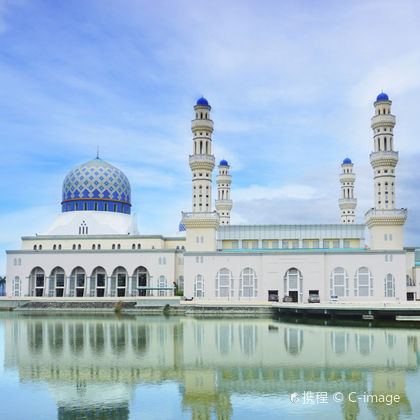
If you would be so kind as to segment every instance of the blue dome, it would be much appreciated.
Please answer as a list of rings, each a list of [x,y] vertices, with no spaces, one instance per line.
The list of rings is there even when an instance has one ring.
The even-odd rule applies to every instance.
[[[210,106],[209,105],[209,104],[207,100],[203,97],[202,97],[198,99],[196,103],[198,105]]]
[[[62,191],[62,212],[73,211],[88,210],[107,211],[123,213],[130,213],[131,201],[131,191],[130,184],[124,173],[112,165],[98,158],[97,158],[76,167],[70,171],[64,179]]]
[[[377,96],[376,101],[388,101],[389,99],[388,95],[386,93],[382,92]]]
[[[186,231],[186,228],[182,220],[181,220],[179,224],[179,232],[183,232]]]
[[[220,161],[219,165],[222,166],[228,166],[228,162],[227,161],[223,159],[223,160]]]
[[[343,164],[351,164],[352,162],[350,158],[346,157],[343,161]]]

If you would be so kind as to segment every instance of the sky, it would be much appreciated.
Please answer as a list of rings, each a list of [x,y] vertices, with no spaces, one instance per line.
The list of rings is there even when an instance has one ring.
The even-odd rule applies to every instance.
[[[61,187],[68,170],[95,157],[98,146],[101,158],[120,168],[131,181],[133,207],[141,234],[175,235],[183,211],[191,211],[191,174],[187,159],[192,150],[191,123],[195,101],[204,94],[211,106],[214,124],[213,151],[217,161],[227,159],[232,169],[233,224],[290,223],[339,223],[340,163],[347,156],[355,163],[356,222],[364,223],[364,213],[373,206],[373,177],[368,154],[374,149],[370,121],[376,96],[383,90],[393,102],[392,112],[397,118],[393,143],[401,156],[396,171],[396,205],[409,208],[404,241],[407,246],[420,246],[419,144],[415,126],[419,114],[420,78],[420,8],[417,1],[368,0],[345,2],[308,0],[282,1],[255,0],[198,2],[186,1],[84,0],[61,1],[0,0],[0,275],[5,273],[5,249],[19,249],[21,236],[45,233],[60,210]]]

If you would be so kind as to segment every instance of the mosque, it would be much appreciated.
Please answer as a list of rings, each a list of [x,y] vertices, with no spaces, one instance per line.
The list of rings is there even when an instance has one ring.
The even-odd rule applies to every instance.
[[[306,303],[309,296],[318,296],[321,303],[333,301],[348,302],[400,302],[417,300],[420,296],[416,279],[420,279],[420,249],[403,247],[403,226],[407,217],[407,208],[396,208],[396,167],[399,157],[394,147],[395,116],[391,114],[391,99],[383,92],[376,97],[371,125],[373,132],[373,150],[370,156],[374,181],[374,206],[365,213],[365,224],[355,224],[356,198],[354,193],[355,175],[350,158],[343,159],[340,172],[341,195],[338,201],[341,216],[338,224],[264,225],[230,225],[232,207],[230,166],[226,160],[220,161],[216,178],[217,194],[213,207],[212,193],[215,158],[212,152],[213,122],[211,118],[211,107],[204,97],[196,102],[191,128],[193,135],[193,153],[188,157],[192,175],[192,211],[182,213],[178,236],[142,235],[131,212],[131,193],[129,181],[122,171],[98,157],[72,169],[64,179],[60,213],[45,234],[22,237],[21,250],[7,250],[7,296],[58,297],[125,297],[170,296],[181,291],[185,297],[200,301],[220,301],[265,302],[288,296],[289,301]],[[366,226],[369,231],[369,244],[365,243]]]

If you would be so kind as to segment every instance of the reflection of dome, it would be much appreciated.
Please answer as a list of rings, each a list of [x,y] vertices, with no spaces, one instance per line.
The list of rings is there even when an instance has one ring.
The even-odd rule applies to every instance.
[[[62,212],[72,211],[91,210],[116,212],[129,214],[131,205],[130,201],[131,195],[131,191],[129,181],[122,171],[101,159],[97,158],[76,167],[69,172],[63,182],[62,200]]]
[[[228,162],[227,161],[223,159],[223,160],[220,161],[219,165],[222,166],[228,166]]]
[[[196,103],[198,105],[205,106],[209,106],[209,104],[207,100],[203,97],[202,97],[198,99]]]
[[[388,101],[389,99],[388,95],[386,93],[382,92],[377,96],[376,101]]]
[[[343,160],[343,164],[351,164],[352,163],[351,159],[347,157],[348,158],[346,158]]]

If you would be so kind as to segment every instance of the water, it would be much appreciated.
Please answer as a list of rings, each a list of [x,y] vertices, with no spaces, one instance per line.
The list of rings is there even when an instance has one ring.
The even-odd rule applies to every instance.
[[[414,419],[420,416],[419,329],[401,328],[401,324],[378,328],[365,325],[312,325],[268,319],[196,319],[188,317],[108,316],[35,316],[0,313],[0,398],[2,419],[211,419],[302,419],[306,418],[341,419]],[[292,393],[297,402],[290,402]]]

